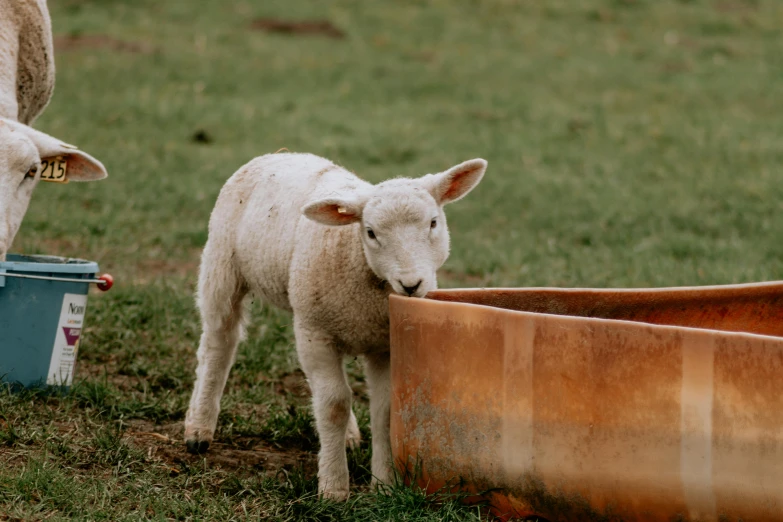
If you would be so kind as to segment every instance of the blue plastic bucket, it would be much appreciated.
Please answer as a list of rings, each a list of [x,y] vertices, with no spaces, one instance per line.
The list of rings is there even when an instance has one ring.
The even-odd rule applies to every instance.
[[[49,256],[12,255],[7,255],[7,261],[0,263],[0,381],[10,384],[14,387],[30,387],[52,385],[68,388],[73,378],[80,337],[83,331],[89,283],[104,283],[99,279],[95,279],[98,269],[97,263],[90,261]]]

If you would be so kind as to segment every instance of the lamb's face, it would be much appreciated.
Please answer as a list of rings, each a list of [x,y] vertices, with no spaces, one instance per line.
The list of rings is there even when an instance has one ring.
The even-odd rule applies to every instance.
[[[27,210],[33,190],[43,175],[41,167],[43,162],[53,163],[54,158],[60,158],[65,161],[66,166],[65,173],[60,175],[66,180],[85,181],[105,178],[107,174],[101,163],[75,147],[61,142],[52,137],[12,120],[0,118],[0,261],[4,260]],[[47,175],[51,178],[58,178],[58,168],[53,165]]]
[[[361,233],[364,252],[369,266],[378,277],[388,282],[396,293],[407,296],[420,297],[437,288],[436,270],[447,260],[449,253],[449,237],[444,211],[418,180],[394,180],[377,187],[363,209],[361,223]]]
[[[303,209],[304,214],[312,220],[328,225],[359,224],[362,245],[368,265],[378,277],[388,282],[397,294],[420,297],[437,287],[436,271],[447,259],[449,252],[449,236],[443,206],[461,198],[477,185],[486,170],[486,160],[474,159],[456,166],[443,173],[427,175],[418,179],[395,179],[379,184],[366,193],[346,195],[312,202]]]

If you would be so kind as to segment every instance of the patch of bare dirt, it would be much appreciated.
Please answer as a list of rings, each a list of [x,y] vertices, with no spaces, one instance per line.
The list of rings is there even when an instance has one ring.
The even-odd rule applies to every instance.
[[[671,74],[688,72],[691,71],[691,67],[688,63],[684,62],[676,61],[666,61],[661,67],[662,72]]]
[[[273,384],[275,393],[285,397],[297,404],[309,403],[312,393],[306,378],[302,370],[297,368],[292,372],[284,374],[278,378],[268,381]],[[369,400],[369,394],[366,382],[362,380],[356,380],[349,376],[350,385],[354,396],[354,400],[365,402]]]
[[[44,255],[48,255],[64,257],[83,257],[86,250],[84,243],[78,238],[73,237],[65,238],[45,238],[37,237],[33,239],[29,236],[21,238],[17,245],[17,252],[28,253],[40,253]]]
[[[155,49],[151,45],[144,43],[119,40],[107,35],[95,34],[91,35],[71,34],[65,35],[56,35],[54,38],[54,46],[56,51],[61,51],[65,52],[83,49],[107,49],[113,51],[140,54],[149,54],[153,53]]]
[[[307,20],[299,21],[285,20],[273,18],[258,18],[251,23],[251,29],[260,30],[273,33],[280,33],[292,35],[310,35],[323,36],[335,39],[341,39],[345,37],[345,33],[327,20]]]
[[[758,5],[754,2],[733,0],[735,1],[720,1],[715,3],[714,6],[715,10],[722,13],[747,14],[758,10]]]
[[[127,391],[136,388],[139,381],[138,377],[121,374],[118,371],[118,365],[115,358],[99,361],[92,361],[83,356],[77,362],[74,374],[76,378],[102,382],[106,381],[120,390]]]
[[[274,381],[274,389],[276,394],[283,395],[290,395],[297,398],[307,398],[311,397],[311,390],[304,374],[300,369],[296,369],[293,372],[282,375],[279,379]]]
[[[478,287],[486,286],[488,279],[484,276],[482,276],[448,270],[440,270],[439,274],[442,278],[461,284],[466,284]]]
[[[145,420],[132,420],[129,424],[126,434],[128,441],[146,452],[148,459],[157,460],[173,474],[179,474],[183,465],[201,465],[203,459],[210,468],[233,472],[261,472],[275,474],[281,470],[302,469],[308,474],[314,474],[317,468],[317,459],[314,453],[296,449],[273,447],[261,439],[250,437],[236,438],[232,444],[227,444],[216,441],[211,444],[206,454],[202,456],[187,453],[182,435],[182,422],[160,425],[155,425]]]
[[[28,463],[29,455],[27,451],[12,450],[4,449],[0,457],[0,464],[5,469],[10,469],[24,466],[27,461]]]
[[[172,276],[197,276],[200,259],[200,252],[190,255],[187,261],[173,259],[157,258],[141,260],[137,266],[137,271],[138,275],[134,278],[134,282],[145,284],[161,277]]]

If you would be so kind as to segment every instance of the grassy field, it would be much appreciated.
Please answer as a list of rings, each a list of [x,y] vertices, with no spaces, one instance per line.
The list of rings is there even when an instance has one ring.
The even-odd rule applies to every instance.
[[[104,161],[111,176],[101,183],[39,186],[13,250],[94,259],[118,281],[111,293],[91,296],[75,386],[69,397],[0,393],[0,519],[211,520],[266,518],[284,520],[486,520],[483,511],[395,486],[389,496],[370,492],[366,392],[359,367],[349,365],[366,443],[349,457],[356,491],[345,505],[317,501],[314,474],[317,447],[305,387],[295,359],[290,316],[255,303],[249,340],[243,344],[227,387],[217,438],[205,459],[186,455],[181,430],[192,383],[199,326],[192,298],[209,213],[223,181],[252,157],[283,148],[325,155],[370,180],[435,172],[477,155],[490,161],[486,179],[467,199],[448,209],[453,247],[440,286],[659,286],[748,282],[783,278],[783,139],[783,38],[783,5],[775,0],[660,0],[323,1],[49,0],[57,46],[57,85],[53,101],[36,126],[84,149]],[[328,20],[344,34],[278,34],[252,28],[258,18]]]

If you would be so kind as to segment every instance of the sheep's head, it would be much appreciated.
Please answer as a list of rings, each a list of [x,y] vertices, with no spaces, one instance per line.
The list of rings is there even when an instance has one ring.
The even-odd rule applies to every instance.
[[[449,256],[449,235],[443,206],[463,197],[480,182],[488,164],[484,159],[472,159],[439,174],[430,174],[418,179],[397,178],[383,182],[366,191],[348,196],[324,199],[309,204],[302,210],[309,219],[328,225],[340,225],[359,224],[362,244],[368,265],[378,277],[389,282],[396,293],[408,296],[420,297],[437,288],[436,272]]]
[[[87,181],[105,178],[107,174],[102,164],[87,154],[44,133],[35,130],[28,126],[12,120],[0,118],[0,261],[4,260],[25,215],[33,190],[43,175],[57,179],[60,175],[55,167],[49,170],[44,175],[42,165],[52,163],[55,158],[60,157],[66,161],[64,178],[70,181]]]

